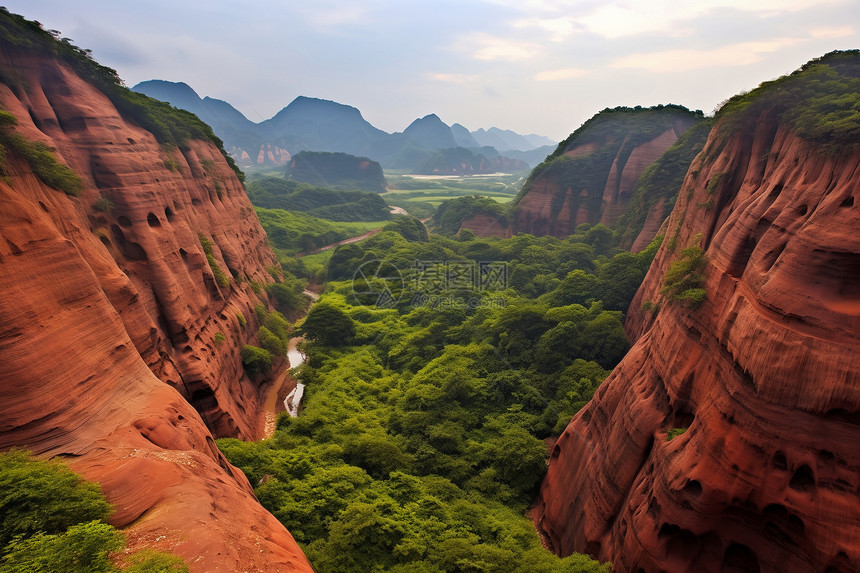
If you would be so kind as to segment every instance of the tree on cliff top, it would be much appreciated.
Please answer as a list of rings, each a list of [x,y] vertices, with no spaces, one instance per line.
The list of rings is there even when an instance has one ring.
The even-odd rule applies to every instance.
[[[308,339],[327,346],[337,346],[350,343],[355,335],[355,326],[351,318],[340,308],[323,300],[312,307],[299,330]]]

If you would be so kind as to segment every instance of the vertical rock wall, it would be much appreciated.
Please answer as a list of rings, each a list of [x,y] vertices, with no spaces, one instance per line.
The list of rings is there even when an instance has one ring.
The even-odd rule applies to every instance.
[[[829,154],[782,128],[773,113],[764,111],[753,129],[721,137],[716,128],[704,152],[694,161],[667,226],[667,237],[631,307],[626,328],[637,343],[557,441],[541,491],[537,521],[556,553],[585,552],[614,563],[619,571],[854,571],[860,568],[860,286],[860,153]],[[707,300],[695,310],[660,293],[668,267],[693,243],[704,248],[709,259],[703,275]]]
[[[181,554],[194,571],[311,571],[306,559],[286,529],[259,505],[244,475],[228,464],[215,445],[213,435],[258,438],[263,431],[262,388],[244,374],[239,356],[242,346],[255,340],[257,323],[252,307],[260,301],[250,282],[261,285],[272,280],[265,268],[277,262],[241,185],[214,143],[190,140],[182,149],[160,145],[153,136],[119,114],[108,98],[55,58],[5,49],[0,52],[0,106],[17,117],[17,133],[53,148],[55,157],[81,175],[83,187],[77,198],[44,185],[21,157],[8,150],[0,188],[0,449],[22,446],[41,456],[62,457],[90,480],[98,481],[116,510],[111,521],[126,528],[132,546],[152,546]],[[230,281],[219,285],[198,235],[212,242],[212,260]],[[109,200],[112,208],[93,208],[101,198]]]

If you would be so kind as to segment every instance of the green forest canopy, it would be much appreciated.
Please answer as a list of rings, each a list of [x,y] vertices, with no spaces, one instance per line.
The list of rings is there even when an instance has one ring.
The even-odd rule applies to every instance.
[[[542,572],[609,571],[581,554],[561,559],[544,550],[525,512],[547,467],[544,439],[561,432],[575,412],[582,408],[628,348],[621,319],[656,250],[657,241],[641,254],[622,253],[610,245],[611,231],[584,225],[568,240],[522,235],[510,239],[448,238],[435,236],[411,242],[388,230],[362,242],[339,247],[329,261],[328,275],[333,281],[301,328],[310,360],[298,374],[307,387],[305,405],[300,418],[280,417],[274,438],[256,444],[220,439],[219,446],[250,478],[262,503],[292,531],[319,573],[373,571],[458,572]]]

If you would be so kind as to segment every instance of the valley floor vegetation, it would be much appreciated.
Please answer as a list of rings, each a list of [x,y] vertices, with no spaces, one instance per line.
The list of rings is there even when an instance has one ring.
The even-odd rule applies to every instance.
[[[546,468],[547,444],[588,400],[629,347],[622,328],[622,316],[644,276],[659,241],[637,255],[612,248],[612,232],[604,227],[583,225],[568,239],[522,235],[509,239],[480,239],[466,231],[454,238],[431,236],[409,241],[397,232],[384,231],[362,242],[339,247],[328,261],[329,286],[296,331],[304,335],[309,361],[298,370],[298,378],[307,385],[306,403],[300,418],[280,417],[273,438],[255,443],[222,438],[219,447],[249,477],[261,502],[292,532],[319,573],[380,571],[424,573],[511,572],[547,573],[609,571],[611,567],[579,554],[560,559],[544,549],[526,513]]]

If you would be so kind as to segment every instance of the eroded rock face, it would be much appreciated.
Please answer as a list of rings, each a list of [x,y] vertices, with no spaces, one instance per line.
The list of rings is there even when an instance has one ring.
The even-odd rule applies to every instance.
[[[537,522],[556,552],[586,551],[624,571],[854,571],[860,568],[860,258],[860,204],[858,200],[860,153],[827,154],[781,127],[771,113],[762,114],[754,130],[732,135],[721,149],[714,134],[704,152],[693,163],[666,228],[666,239],[631,307],[627,327],[636,344],[558,440],[541,491]],[[659,293],[668,267],[689,244],[700,244],[708,255],[704,286],[708,299],[697,309],[668,301]],[[669,441],[667,433],[672,429],[688,429]],[[644,302],[658,309],[641,311]]]
[[[574,166],[566,166],[560,163],[548,164],[544,169],[536,169],[531,176],[527,191],[516,205],[514,226],[516,231],[538,235],[550,235],[562,238],[572,234],[577,226],[584,223],[613,226],[629,204],[637,180],[648,167],[676,142],[680,135],[697,122],[696,117],[691,113],[676,112],[650,118],[650,135],[643,136],[641,125],[631,126],[629,132],[625,132],[625,122],[630,120],[629,114],[621,114],[619,119],[605,119],[612,129],[606,129],[606,125],[584,130],[581,135],[572,138],[562,154],[567,160],[581,160]],[[655,236],[645,232],[639,242],[647,245]],[[654,218],[667,215],[660,210]],[[653,224],[648,229],[656,230]],[[645,114],[653,112],[644,109]]]
[[[477,235],[483,237],[491,237],[510,238],[513,234],[510,226],[501,221],[496,217],[485,214],[478,214],[464,220],[461,224],[460,229],[470,229]]]
[[[217,148],[211,142],[189,141],[187,149],[165,149],[148,133],[122,117],[104,95],[52,57],[0,54],[0,66],[15,85],[0,85],[0,105],[18,118],[18,133],[54,148],[57,158],[80,174],[84,183],[79,197],[70,197],[43,184],[20,157],[9,156],[5,169],[9,179],[0,182],[0,410],[0,449],[22,446],[41,456],[61,456],[90,480],[98,481],[116,510],[111,521],[127,529],[133,545],[152,545],[181,554],[194,571],[311,571],[306,560],[286,529],[258,504],[244,475],[225,461],[211,435],[257,438],[263,433],[263,389],[243,373],[239,355],[242,345],[253,342],[257,327],[253,306],[258,302],[249,281],[272,282],[265,268],[277,262],[243,189]],[[217,284],[198,235],[211,241],[214,260],[230,280],[229,287]],[[91,207],[104,196],[114,207],[102,212]]]

